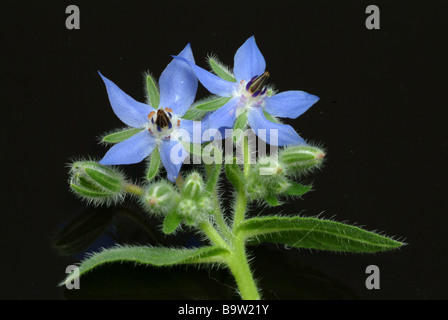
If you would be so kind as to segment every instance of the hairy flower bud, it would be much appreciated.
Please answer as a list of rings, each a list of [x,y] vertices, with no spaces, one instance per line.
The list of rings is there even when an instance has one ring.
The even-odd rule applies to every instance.
[[[204,190],[204,183],[202,178],[200,174],[196,172],[193,172],[187,176],[182,185],[182,189],[181,192],[183,196],[189,198],[196,199],[201,196]]]
[[[182,217],[186,224],[191,226],[195,225],[198,220],[199,215],[199,211],[194,200],[190,199],[182,199],[179,204],[177,208],[177,213]]]
[[[77,195],[89,202],[98,205],[105,203],[106,204],[111,204],[121,201],[124,197],[124,188],[126,180],[123,174],[117,169],[111,167],[105,166],[93,161],[77,161],[72,164],[70,171],[70,186],[72,191]]]
[[[306,173],[316,168],[319,168],[323,162],[325,156],[325,152],[321,149],[316,147],[310,146],[295,146],[293,147],[288,147],[282,150],[279,154],[279,159],[286,167],[289,173],[298,174]]]
[[[263,199],[270,194],[277,194],[279,188],[283,190],[284,181],[287,181],[284,179],[286,170],[284,165],[279,161],[277,156],[273,155],[258,159],[257,163],[251,168],[251,171],[247,179],[246,191],[251,199]]]
[[[171,211],[178,203],[180,198],[179,194],[172,185],[166,181],[161,181],[159,182],[153,183],[146,187],[144,194],[141,199],[144,206],[152,213],[159,215],[164,215]]]

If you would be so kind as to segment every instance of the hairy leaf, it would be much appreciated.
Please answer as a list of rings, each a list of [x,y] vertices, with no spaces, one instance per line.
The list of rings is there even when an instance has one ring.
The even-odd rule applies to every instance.
[[[287,195],[296,196],[300,196],[310,191],[311,190],[311,186],[306,186],[296,182],[292,181],[290,181],[291,187],[288,188],[284,193]]]
[[[71,283],[77,276],[81,276],[95,268],[107,263],[120,262],[132,262],[138,264],[151,265],[156,267],[177,265],[182,264],[217,263],[222,262],[221,255],[227,253],[227,250],[220,247],[204,247],[192,249],[178,249],[162,247],[134,246],[127,246],[125,247],[118,247],[107,249],[93,255],[81,262],[78,272],[71,273],[60,285],[61,286],[67,283]]]
[[[166,234],[170,234],[174,232],[182,221],[182,216],[181,216],[174,210],[173,210],[166,215],[164,220],[163,223],[163,232]]]
[[[247,239],[249,244],[256,244],[264,242],[270,242],[288,245],[293,247],[344,252],[359,252],[368,253],[395,249],[401,247],[403,243],[381,235],[376,233],[367,231],[358,227],[345,224],[338,222],[316,218],[292,217],[280,217],[270,216],[250,219],[242,223],[237,230],[237,233],[242,233]]]

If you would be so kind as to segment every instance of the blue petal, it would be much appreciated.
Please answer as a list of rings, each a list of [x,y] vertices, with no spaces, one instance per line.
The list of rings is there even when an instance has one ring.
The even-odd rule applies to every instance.
[[[285,117],[294,119],[301,115],[305,112],[315,103],[320,99],[318,97],[307,93],[303,91],[287,91],[274,95],[274,96],[265,98],[265,111],[275,116],[281,117]]]
[[[200,121],[187,120],[181,119],[180,121],[180,125],[179,129],[186,130],[180,133],[182,133],[182,141],[187,141],[190,143],[202,143],[202,134],[205,128],[204,127],[203,123]],[[184,134],[188,135],[188,137],[184,137]]]
[[[249,110],[248,115],[248,121],[251,127],[251,128],[258,137],[267,143],[271,145],[282,146],[302,144],[305,144],[305,142],[290,125],[275,123],[270,121],[265,118],[262,108],[258,107],[254,107]]]
[[[230,100],[223,106],[218,109],[212,113],[210,115],[208,119],[208,125],[209,129],[219,129],[224,127],[227,128],[233,128],[236,118],[237,105],[240,97],[235,97]]]
[[[238,83],[242,80],[248,81],[255,76],[259,76],[265,72],[266,64],[265,60],[262,54],[256,44],[254,36],[252,36],[238,49],[234,57],[234,70],[235,77]]]
[[[180,142],[173,140],[164,140],[159,144],[159,149],[161,160],[167,172],[167,177],[170,181],[175,182],[179,174],[181,166],[182,166],[184,159],[188,156],[188,152],[185,150]]]
[[[160,106],[163,108],[171,108],[178,116],[183,116],[194,101],[198,85],[198,81],[193,71],[183,62],[174,59],[168,65],[162,73],[159,80],[160,94]],[[185,59],[190,63],[194,63],[194,59],[190,44],[188,44],[179,55]]]
[[[111,81],[105,77],[98,71],[105,84],[107,91],[110,103],[112,107],[114,112],[120,120],[131,127],[140,128],[144,127],[148,120],[147,116],[150,112],[155,110],[148,105],[138,102],[124,92],[116,85]]]
[[[202,143],[211,141],[216,140],[221,140],[226,138],[232,134],[228,131],[225,130],[229,129],[232,129],[232,127],[222,127],[217,130],[216,128],[212,128],[211,129],[209,120],[211,115],[214,113],[212,112],[208,112],[201,121],[202,127],[203,128],[202,133]]]
[[[238,84],[234,82],[231,82],[224,80],[189,61],[179,56],[173,56],[174,58],[182,61],[188,63],[193,70],[199,80],[204,87],[210,92],[219,96],[228,97],[232,96],[237,88]]]
[[[110,165],[131,164],[138,163],[145,159],[152,152],[156,145],[155,139],[152,136],[148,131],[144,129],[128,139],[119,143],[115,145],[110,149],[99,163],[106,165]]]

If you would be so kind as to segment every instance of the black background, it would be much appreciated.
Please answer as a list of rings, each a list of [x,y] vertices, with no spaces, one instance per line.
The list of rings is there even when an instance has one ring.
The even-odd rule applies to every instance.
[[[80,214],[86,206],[68,191],[66,164],[73,158],[86,157],[101,158],[107,149],[98,144],[98,135],[122,125],[111,110],[98,70],[137,100],[144,101],[143,72],[148,70],[158,77],[174,55],[191,43],[197,64],[205,68],[205,57],[212,52],[231,67],[236,49],[251,35],[255,35],[257,43],[266,60],[272,81],[280,91],[303,90],[319,96],[321,100],[298,119],[289,121],[305,139],[322,143],[327,150],[327,161],[322,171],[304,181],[314,181],[314,191],[299,201],[281,208],[283,213],[325,217],[360,225],[404,240],[409,244],[398,251],[370,255],[338,254],[262,246],[254,251],[253,267],[266,298],[275,299],[447,299],[446,227],[448,220],[445,202],[447,153],[446,104],[447,8],[439,1],[275,1],[271,2],[183,1],[48,1],[30,2],[2,1],[1,5],[2,171],[0,298],[7,299],[124,298],[229,298],[232,283],[224,272],[178,268],[166,270],[127,266],[107,267],[81,280],[81,290],[75,293],[57,288],[57,283],[64,278],[66,266],[77,262],[80,258],[63,256],[52,247],[52,240],[61,226]],[[131,242],[145,241],[135,234],[143,231],[135,224],[123,219],[116,222],[122,238]],[[80,7],[81,30],[67,30],[65,9],[71,3]],[[381,30],[367,30],[365,8],[374,3],[380,8]],[[379,290],[367,290],[365,268],[373,264],[381,269],[381,286]],[[126,167],[130,175],[140,178],[142,166]],[[145,284],[157,278],[159,282],[156,289],[145,289]],[[112,280],[103,279],[108,273],[121,284],[111,284]],[[198,98],[206,96],[206,90],[199,85]],[[187,293],[190,286],[195,293]]]

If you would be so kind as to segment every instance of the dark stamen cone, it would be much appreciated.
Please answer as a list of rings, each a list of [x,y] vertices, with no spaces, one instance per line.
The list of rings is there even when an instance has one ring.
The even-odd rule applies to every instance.
[[[270,74],[266,71],[261,75],[259,77],[252,81],[251,79],[251,83],[252,82],[248,89],[249,92],[253,94],[258,91],[260,92],[263,90],[264,86],[264,85]]]
[[[170,119],[163,109],[158,109],[157,111],[157,115],[156,122],[155,120],[156,125],[162,129],[170,126],[171,124]],[[159,129],[158,127],[157,129]]]

